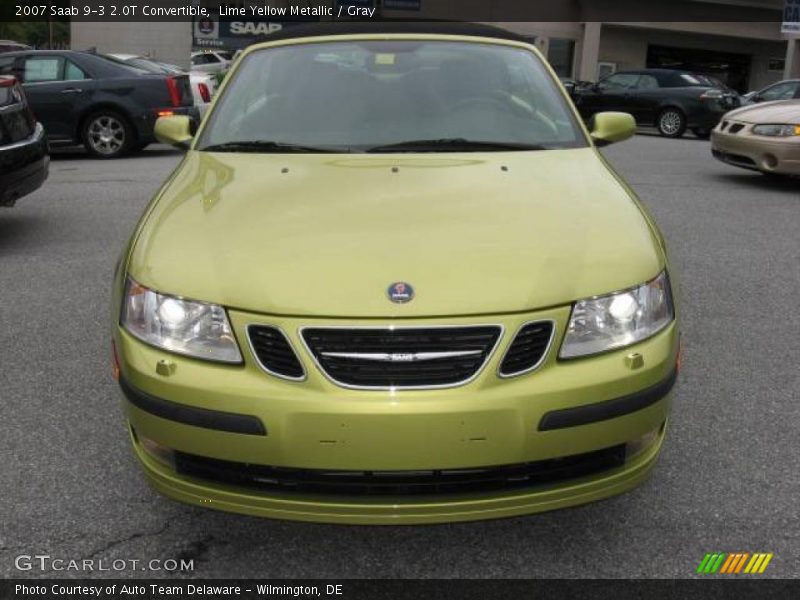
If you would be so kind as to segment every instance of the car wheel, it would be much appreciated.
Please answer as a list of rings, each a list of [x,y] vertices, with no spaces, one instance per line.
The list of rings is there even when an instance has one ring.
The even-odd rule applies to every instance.
[[[82,132],[82,139],[87,151],[95,157],[110,159],[117,158],[124,155],[133,147],[135,142],[133,130],[126,118],[116,112],[103,110],[92,114],[85,121]]]
[[[657,127],[660,134],[665,137],[675,138],[679,138],[684,134],[687,125],[685,116],[679,109],[673,108],[667,108],[659,114],[657,122]]]
[[[711,134],[711,130],[697,128],[693,128],[692,131],[694,135],[698,138],[706,140],[710,138]]]

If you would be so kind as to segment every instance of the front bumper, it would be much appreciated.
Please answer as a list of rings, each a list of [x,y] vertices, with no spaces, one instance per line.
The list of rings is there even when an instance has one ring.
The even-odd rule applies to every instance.
[[[335,320],[282,318],[228,311],[245,358],[243,366],[226,366],[184,358],[147,346],[117,327],[115,337],[128,420],[134,432],[134,448],[153,487],[170,497],[208,507],[278,518],[347,523],[414,523],[479,519],[516,515],[579,504],[621,493],[641,483],[653,465],[663,440],[678,349],[678,330],[675,322],[656,336],[631,348],[586,359],[559,362],[557,355],[570,310],[566,307],[529,314],[507,315],[488,319],[503,326],[506,332],[480,375],[464,386],[434,390],[373,391],[344,389],[329,381],[314,365],[298,337],[300,327],[343,324]],[[482,468],[535,462],[583,454],[627,444],[655,431],[650,445],[618,467],[575,479],[508,490],[426,496],[349,496],[257,490],[182,474],[148,454],[140,443],[145,438],[181,453],[247,464],[292,469],[393,472]],[[255,323],[278,325],[284,332],[307,369],[306,381],[296,382],[273,377],[260,369],[246,342],[246,326]],[[557,324],[555,342],[539,369],[507,380],[497,376],[498,365],[516,330],[528,321],[552,319]],[[634,351],[644,357],[644,366],[633,369],[625,358]],[[464,325],[471,319],[436,319],[436,325]],[[432,326],[431,320],[415,320],[407,325]],[[171,367],[158,374],[158,362],[167,361]]]
[[[711,142],[713,156],[723,162],[742,168],[770,173],[790,175],[800,175],[800,136],[796,136],[784,138],[771,138],[763,136],[753,135],[751,131],[753,126],[749,124],[739,124],[743,127],[734,133],[729,132],[736,123],[725,121],[718,126],[712,133]]]

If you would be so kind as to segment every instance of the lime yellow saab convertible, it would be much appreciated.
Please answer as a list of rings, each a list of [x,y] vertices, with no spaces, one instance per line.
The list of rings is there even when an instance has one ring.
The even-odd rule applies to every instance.
[[[409,524],[506,517],[590,502],[629,490],[647,478],[662,447],[679,359],[679,328],[673,275],[661,234],[636,197],[596,149],[633,135],[633,118],[621,113],[598,113],[587,132],[553,72],[534,47],[497,29],[463,25],[372,25],[290,29],[250,48],[238,59],[208,115],[195,133],[186,117],[163,117],[157,125],[159,139],[187,149],[186,155],[147,208],[118,264],[113,289],[113,366],[122,390],[133,448],[153,488],[174,499],[210,508],[285,519],[348,523]]]

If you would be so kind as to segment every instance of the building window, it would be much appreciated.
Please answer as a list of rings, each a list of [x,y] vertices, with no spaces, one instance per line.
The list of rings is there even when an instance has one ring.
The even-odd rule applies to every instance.
[[[559,77],[571,78],[573,71],[573,61],[575,44],[574,40],[568,39],[564,39],[550,38],[548,48],[548,60]]]
[[[613,62],[598,62],[597,69],[597,80],[600,81],[613,74],[617,71],[617,63]]]
[[[768,71],[774,71],[783,72],[785,69],[785,58],[770,58],[768,62]]]

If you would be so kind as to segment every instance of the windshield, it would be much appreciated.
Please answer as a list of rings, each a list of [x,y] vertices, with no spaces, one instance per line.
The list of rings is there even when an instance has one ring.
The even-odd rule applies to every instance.
[[[132,58],[126,61],[127,65],[133,66],[152,73],[169,73],[169,70],[154,61],[142,58]]]
[[[164,69],[167,73],[176,74],[184,74],[184,70],[179,67],[175,65],[158,61],[154,61],[157,65]]]
[[[123,67],[127,70],[137,74],[150,73],[160,73],[160,71],[151,66],[147,68],[133,64],[130,59],[128,60],[124,60],[115,56],[109,55],[97,55],[103,59],[115,63],[115,65]]]
[[[710,81],[706,80],[704,81],[698,76],[693,74],[683,73],[680,76],[684,83],[692,86],[696,86],[711,85]]]
[[[408,142],[445,142],[440,151],[458,151],[471,142],[483,142],[482,151],[502,150],[504,144],[518,149],[583,147],[588,144],[565,100],[540,60],[530,51],[494,44],[412,40],[312,43],[260,50],[246,56],[212,114],[196,147],[200,150],[245,142],[272,142],[260,146],[263,152],[276,151],[274,143],[358,153],[399,144],[410,144],[396,151],[417,151],[422,145]],[[259,145],[249,143],[250,151],[258,151]]]

